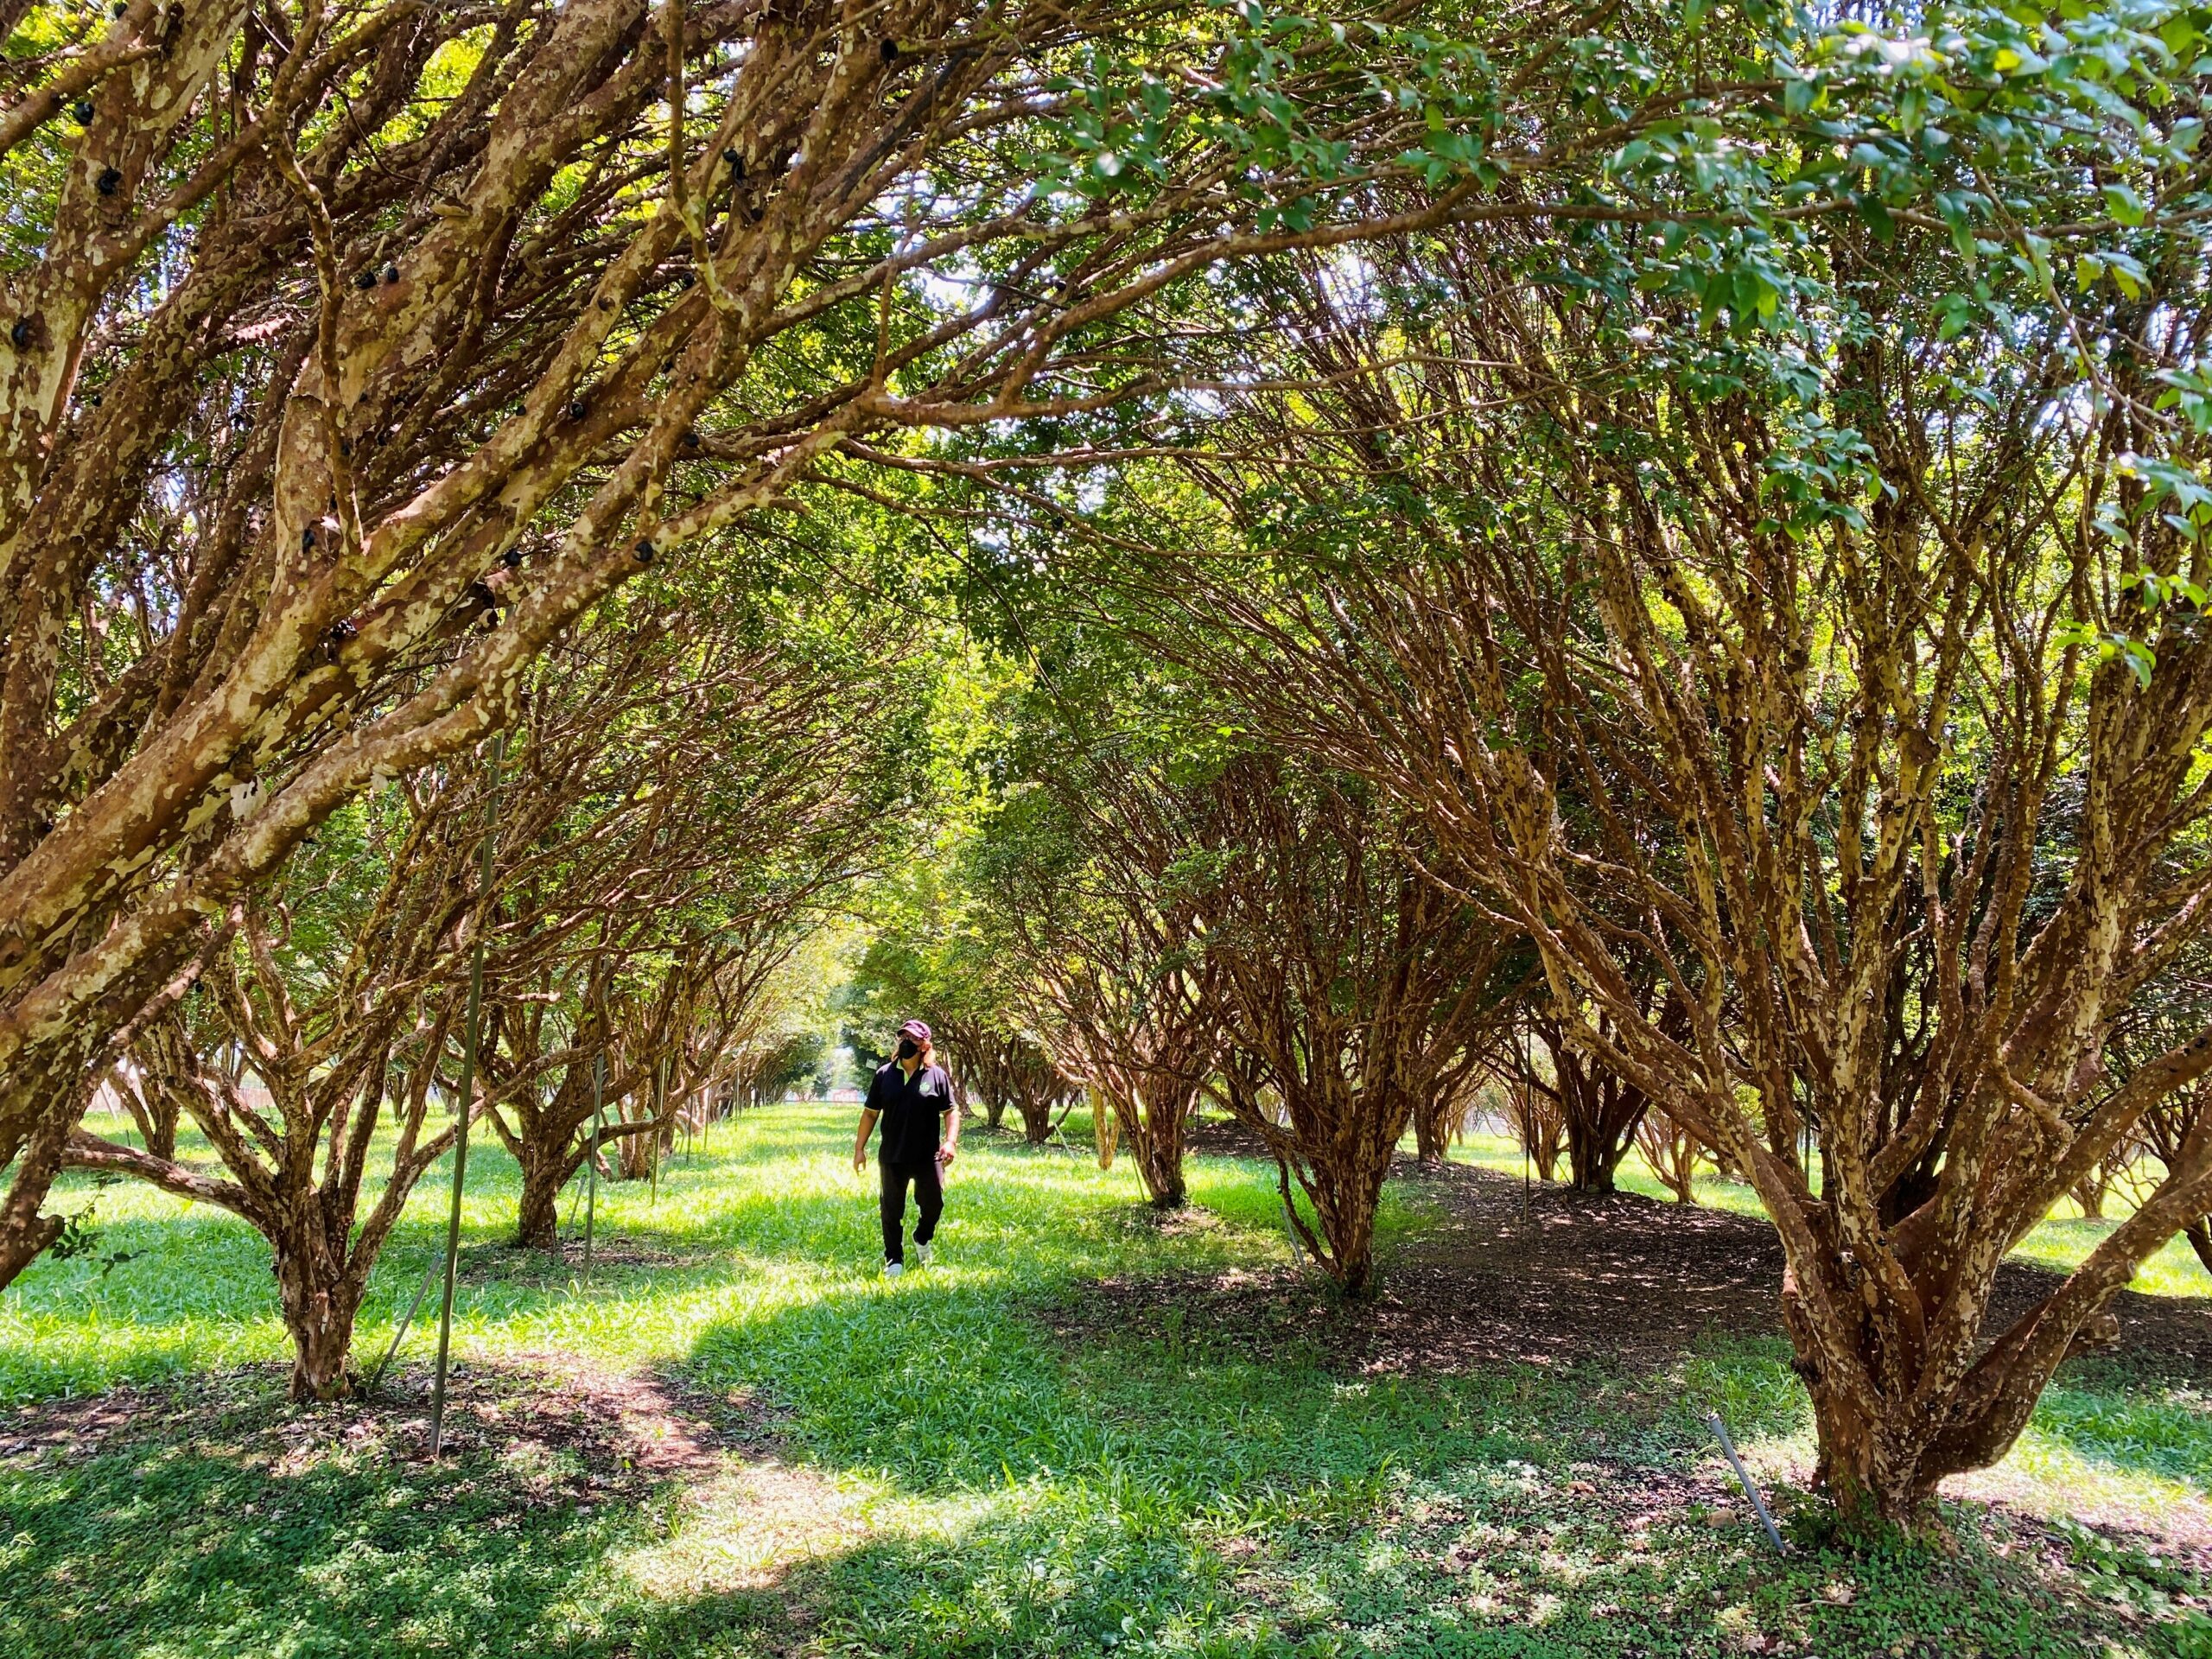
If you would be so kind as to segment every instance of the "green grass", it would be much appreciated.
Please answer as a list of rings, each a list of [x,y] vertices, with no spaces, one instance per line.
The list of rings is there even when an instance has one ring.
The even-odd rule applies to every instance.
[[[653,1204],[642,1187],[601,1189],[601,1228],[654,1259],[601,1269],[588,1287],[499,1248],[518,1192],[512,1165],[480,1147],[473,1165],[458,1342],[474,1362],[554,1352],[615,1371],[647,1370],[772,1412],[781,1461],[594,1505],[550,1502],[487,1454],[437,1469],[362,1454],[275,1466],[251,1452],[253,1426],[283,1421],[273,1370],[247,1376],[236,1431],[119,1443],[80,1459],[0,1464],[0,1650],[11,1656],[994,1654],[1446,1655],[2179,1653],[2171,1572],[2081,1534],[2059,1567],[1961,1509],[1958,1554],[1771,1555],[1726,1492],[1700,1414],[1718,1403],[1765,1478],[1803,1464],[1805,1404],[1777,1340],[1713,1343],[1657,1371],[1507,1365],[1430,1381],[1344,1375],[1296,1341],[1265,1357],[1166,1329],[1062,1340],[1046,1324],[1102,1277],[1216,1272],[1289,1261],[1271,1173],[1235,1159],[1195,1159],[1192,1190],[1212,1224],[1162,1230],[1147,1218],[1128,1168],[971,1138],[950,1188],[939,1265],[893,1284],[876,1276],[873,1192],[849,1170],[849,1110],[784,1107],[718,1133],[713,1158],[673,1170]],[[87,1255],[38,1264],[0,1299],[0,1396],[12,1404],[283,1357],[264,1250],[243,1226],[143,1189],[75,1185],[64,1203],[96,1198],[102,1235]],[[2212,1417],[2190,1390],[2107,1365],[2069,1370],[2004,1474],[2057,1510],[2083,1479],[2146,1510],[2202,1503],[2212,1479]],[[438,1243],[443,1175],[424,1184],[379,1273],[359,1344],[377,1352]],[[1384,1263],[1428,1222],[1423,1203],[1394,1198],[1384,1217]]]

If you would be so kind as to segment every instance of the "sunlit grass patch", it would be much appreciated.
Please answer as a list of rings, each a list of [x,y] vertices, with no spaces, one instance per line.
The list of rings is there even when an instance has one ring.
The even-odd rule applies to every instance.
[[[1719,1409],[1758,1478],[1784,1503],[1811,1466],[1809,1413],[1780,1338],[1712,1337],[1663,1365],[1490,1363],[1450,1375],[1361,1373],[1294,1338],[1259,1351],[1190,1336],[1173,1319],[1063,1338],[1048,1315],[1114,1279],[1168,1285],[1290,1264],[1273,1169],[1230,1156],[1192,1160],[1194,1214],[1161,1224],[1125,1163],[1102,1173],[1089,1154],[971,1135],[954,1171],[938,1264],[894,1282],[880,1277],[873,1176],[850,1171],[850,1109],[773,1109],[716,1130],[710,1155],[667,1167],[661,1185],[600,1188],[597,1262],[508,1250],[516,1179],[505,1154],[480,1145],[473,1163],[457,1326],[464,1357],[488,1367],[531,1356],[663,1380],[757,1435],[709,1470],[616,1503],[546,1506],[528,1496],[561,1472],[479,1459],[444,1470],[325,1458],[287,1477],[218,1448],[134,1441],[71,1463],[0,1464],[0,1508],[15,1529],[0,1637],[10,1655],[470,1652],[619,1655],[1592,1654],[1779,1652],[2057,1654],[2166,1651],[2156,1621],[2127,1626],[2043,1546],[2002,1556],[1967,1516],[1960,1559],[1772,1560],[1703,1423]],[[90,1256],[36,1266],[0,1303],[0,1377],[17,1399],[282,1354],[264,1247],[246,1230],[139,1189],[74,1187],[108,1229]],[[2056,1516],[2068,1497],[2188,1521],[2212,1463],[2193,1390],[2120,1365],[2076,1365],[2064,1375],[2001,1475],[2008,1502]],[[446,1189],[432,1176],[380,1272],[361,1346],[380,1351],[396,1307],[436,1256]],[[1408,1182],[1384,1205],[1382,1263],[1421,1246],[1442,1201],[1436,1188]],[[111,1559],[132,1562],[132,1588],[108,1589]]]
[[[2061,1272],[2070,1271],[2116,1228],[2129,1209],[2116,1199],[2108,1207],[2108,1217],[2098,1221],[2062,1216],[2044,1221],[2032,1231],[2013,1255]],[[2212,1299],[2212,1274],[2208,1274],[2185,1240],[2176,1237],[2145,1262],[2131,1282],[2132,1289],[2149,1294]]]

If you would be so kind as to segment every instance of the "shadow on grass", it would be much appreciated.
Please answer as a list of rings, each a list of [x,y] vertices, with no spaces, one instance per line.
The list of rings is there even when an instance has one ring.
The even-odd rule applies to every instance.
[[[650,1503],[587,1507],[537,1499],[482,1459],[448,1466],[328,1464],[286,1475],[218,1452],[137,1446],[63,1469],[0,1470],[0,1650],[23,1659],[141,1659],[144,1656],[560,1655],[750,1655],[779,1650],[783,1601],[767,1587],[671,1600],[646,1597],[622,1570],[622,1554],[652,1541],[661,1520]]]
[[[1783,1652],[2074,1655],[2116,1624],[2089,1590],[1993,1553],[1974,1512],[1961,1512],[1962,1554],[1772,1559],[1695,1419],[1718,1403],[1745,1433],[1791,1433],[1803,1419],[1783,1344],[1712,1342],[1665,1370],[1503,1366],[1445,1378],[1357,1377],[1278,1353],[1264,1362],[1179,1338],[1096,1338],[1073,1347],[972,1288],[911,1277],[893,1289],[862,1288],[719,1325],[704,1333],[686,1370],[702,1385],[770,1389],[786,1406],[790,1451],[832,1478],[866,1485],[880,1536],[792,1570],[786,1594],[823,1612],[815,1635],[830,1650],[925,1655],[1117,1652],[1606,1655]]]
[[[363,1456],[288,1461],[242,1428],[165,1440],[159,1429],[78,1460],[0,1466],[0,1651],[24,1656],[486,1654],[738,1656],[817,1652],[935,1655],[1363,1653],[1610,1655],[1735,1652],[2079,1654],[2120,1630],[2080,1582],[2045,1580],[1970,1542],[1964,1557],[1771,1562],[1694,1428],[1694,1411],[1718,1398],[1744,1433],[1788,1433],[1798,1409],[1778,1344],[1714,1343],[1666,1370],[1496,1366],[1449,1377],[1354,1376],[1315,1361],[1219,1351],[1176,1332],[1062,1342],[1029,1313],[1039,1287],[981,1248],[1004,1230],[976,1215],[968,1266],[887,1283],[771,1255],[760,1295],[704,1324],[680,1370],[702,1397],[763,1395],[779,1406],[785,1454],[824,1485],[860,1495],[824,1549],[739,1574],[680,1569],[746,1542],[747,1513],[689,1512],[669,1484],[591,1485],[588,1471],[542,1471],[477,1451],[448,1469]],[[1119,1209],[1104,1205],[1058,1236],[1079,1253],[1116,1248]]]

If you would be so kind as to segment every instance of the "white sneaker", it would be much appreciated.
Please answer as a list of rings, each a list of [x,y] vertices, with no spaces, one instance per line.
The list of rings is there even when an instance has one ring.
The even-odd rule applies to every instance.
[[[887,1260],[883,1265],[882,1273],[885,1277],[895,1278],[902,1275],[904,1270],[902,1262]]]
[[[916,1267],[926,1267],[930,1265],[933,1254],[932,1246],[929,1243],[918,1243],[915,1246]]]

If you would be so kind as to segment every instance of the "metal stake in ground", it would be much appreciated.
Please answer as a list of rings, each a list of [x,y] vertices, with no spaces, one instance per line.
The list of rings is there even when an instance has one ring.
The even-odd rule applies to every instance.
[[[441,1454],[442,1420],[446,1401],[459,1241],[478,1046],[480,1036],[483,970],[496,834],[499,784],[507,742],[504,732],[495,738],[486,797],[485,829],[480,852],[479,882],[461,1069],[456,1096],[461,1119],[456,1137],[443,1276],[431,1416],[430,1455],[434,1459]]]
[[[589,1283],[593,1261],[596,1176],[602,1135],[605,1058],[603,1050],[594,1057],[594,1114],[591,1148],[588,1160],[588,1167],[583,1276],[586,1282]]]
[[[364,1392],[373,1395],[385,1371],[397,1352],[437,1274],[437,1268],[434,1266],[426,1271],[397,1329],[386,1352],[367,1380]]]
[[[1726,1457],[1758,1515],[1777,1553],[1786,1554],[1787,1549],[1776,1525],[1759,1493],[1745,1471],[1719,1414],[1714,1410],[1708,1413],[1707,1422],[1718,1439]]]

